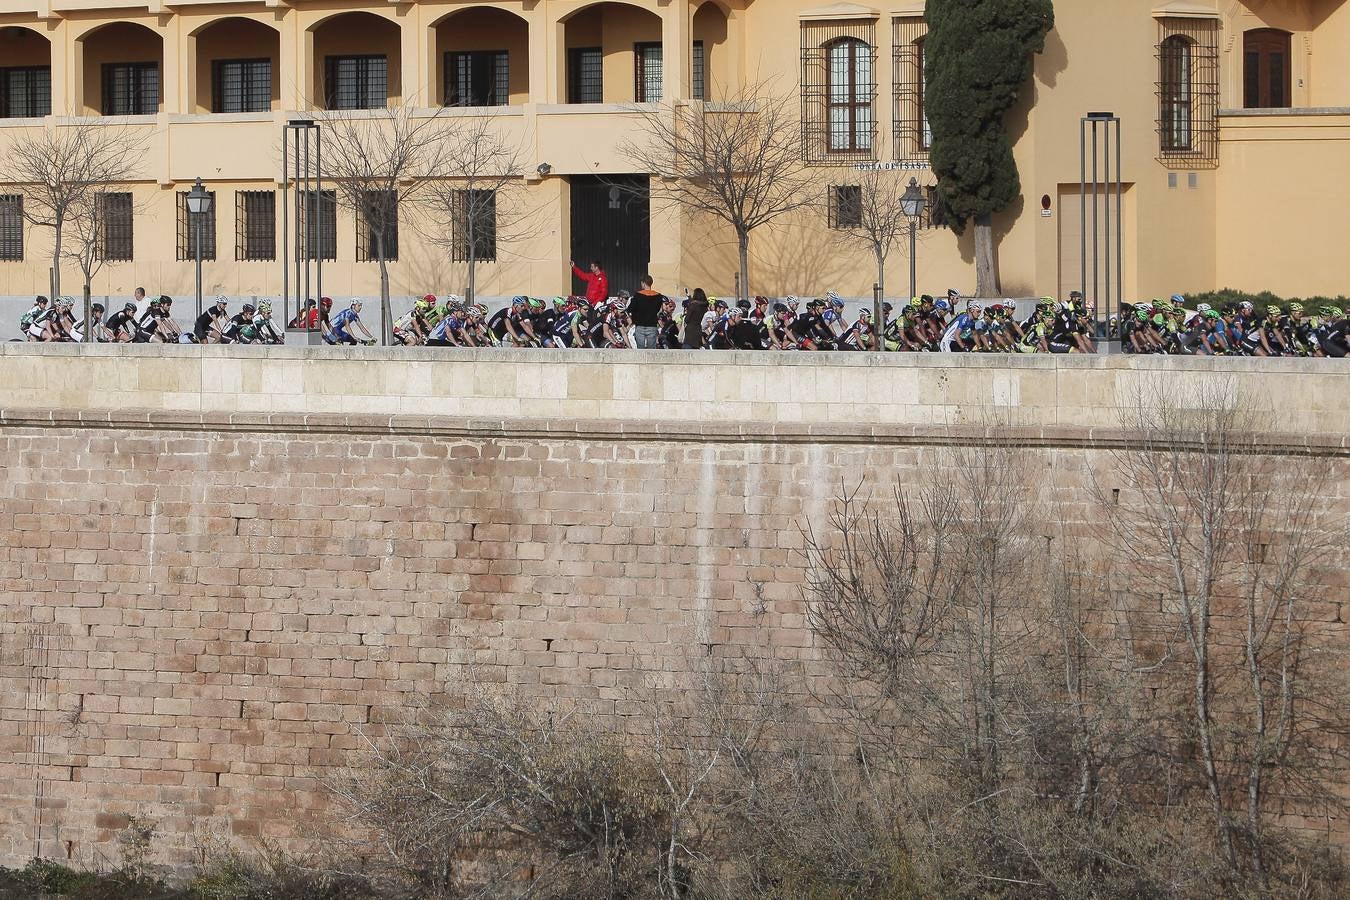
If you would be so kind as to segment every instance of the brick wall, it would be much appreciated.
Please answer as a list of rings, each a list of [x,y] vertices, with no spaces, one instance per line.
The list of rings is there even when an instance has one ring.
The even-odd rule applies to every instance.
[[[68,411],[57,408],[0,413],[0,801],[0,862],[13,863],[37,853],[95,864],[132,813],[158,820],[162,862],[192,863],[197,833],[278,838],[300,835],[326,802],[319,779],[362,743],[476,666],[489,677],[557,697],[613,700],[639,685],[644,671],[682,669],[691,650],[764,643],[781,660],[817,659],[803,616],[800,524],[819,520],[837,486],[865,475],[917,484],[944,443],[979,443],[990,431],[916,426],[638,423],[222,412]],[[1027,445],[1033,466],[1055,466],[1065,528],[1094,518],[1080,485],[1128,434],[1050,424],[994,431]],[[1312,441],[1337,472],[1333,511],[1350,508],[1350,467],[1343,437],[1273,437],[1280,453]],[[151,377],[144,368],[114,375],[123,382]],[[1343,638],[1344,604],[1330,611]]]

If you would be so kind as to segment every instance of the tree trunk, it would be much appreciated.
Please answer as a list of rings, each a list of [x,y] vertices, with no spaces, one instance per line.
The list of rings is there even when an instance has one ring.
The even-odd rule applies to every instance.
[[[975,296],[984,299],[1001,297],[1002,293],[999,275],[996,249],[991,216],[985,215],[976,218],[974,226],[975,256],[977,284]]]
[[[738,230],[738,241],[740,281],[737,300],[748,299],[750,295],[748,277],[749,272],[748,253],[749,239],[750,235],[748,231]]]
[[[877,266],[877,275],[876,284],[881,290],[881,295],[884,300],[885,294],[885,269],[886,255],[882,247],[878,246],[874,248],[874,255]]]
[[[392,332],[393,324],[390,297],[389,279],[385,249],[384,234],[378,230],[374,236],[379,264],[380,278],[381,312],[381,345],[389,346],[393,343]]]
[[[53,307],[60,292],[60,263],[62,247],[62,223],[58,222],[54,229],[54,244],[52,274],[52,291],[53,295],[50,299]]]
[[[83,324],[84,328],[82,338],[83,342],[94,342],[93,330],[91,321],[92,317],[91,288],[89,283],[91,279],[86,272],[85,283],[83,287],[83,299],[84,317]]]

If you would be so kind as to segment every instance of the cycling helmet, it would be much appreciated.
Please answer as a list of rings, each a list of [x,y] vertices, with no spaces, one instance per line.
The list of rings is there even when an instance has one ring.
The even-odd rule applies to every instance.
[[[426,303],[434,306],[437,300],[436,296],[433,294],[427,294],[421,299]]]
[[[414,310],[418,312],[424,312],[434,306],[433,302],[424,298],[415,301],[414,306]]]
[[[859,312],[859,319],[870,319],[871,314],[871,310],[865,307],[862,307]]]
[[[354,298],[350,301],[349,308],[354,310],[359,308],[363,306],[363,301],[358,298]],[[244,308],[248,308],[247,306]]]
[[[893,311],[893,305],[889,302],[883,302],[883,313],[889,313]]]
[[[533,310],[542,310],[544,306],[543,302],[536,298],[528,298],[527,303],[528,307]]]
[[[272,306],[270,301],[262,301],[258,306],[257,312],[264,315],[270,314],[272,311]]]
[[[631,300],[632,296],[631,292],[627,290],[620,290],[617,295],[617,299],[622,301],[626,301]]]
[[[243,312],[252,312],[256,311],[256,307],[252,303],[245,302],[242,307]],[[359,304],[359,301],[353,301],[353,305]]]
[[[1197,305],[1196,311],[1201,314],[1211,311],[1212,307],[1209,303],[1201,303]]]
[[[329,309],[332,307],[333,303],[332,299],[328,297],[322,297],[320,301],[320,306],[325,309]]]
[[[737,301],[736,306],[739,309],[746,312],[750,311],[752,307],[751,302],[747,299],[742,299]],[[842,307],[842,302],[840,304]]]
[[[74,305],[74,297],[64,295],[58,298],[57,305],[59,307],[68,309]]]
[[[931,304],[935,303],[934,298],[930,295],[925,294],[920,296],[921,303],[927,303]]]
[[[953,300],[960,299],[961,296],[960,293],[957,289],[949,289],[947,293],[948,300]]]
[[[1302,313],[1304,309],[1302,303],[1296,302],[1292,302],[1289,306],[1289,310],[1290,314],[1296,313]]]
[[[1175,294],[1169,299],[1175,304],[1179,306],[1184,305],[1185,301],[1185,297],[1179,294]]]
[[[832,290],[826,292],[825,299],[830,306],[841,308],[843,308],[845,304],[839,294]]]
[[[789,312],[789,308],[784,303],[778,302],[773,304],[772,311],[776,314],[783,314]]]
[[[1322,315],[1328,318],[1338,319],[1343,317],[1344,313],[1342,309],[1334,306],[1324,307],[1322,311]]]
[[[719,309],[724,310],[728,308],[728,304],[723,300],[718,299],[714,299],[713,303],[714,309]]]
[[[912,308],[917,309],[921,307],[922,302],[919,297],[912,297],[908,305]]]
[[[528,304],[528,298],[524,296],[513,296],[510,302],[511,306],[518,306]],[[558,300],[562,298],[554,298]]]
[[[224,295],[216,295],[214,302],[219,305],[228,305],[228,298]]]
[[[945,299],[939,299],[934,302],[934,309],[944,312],[950,312],[951,306],[949,302]]]
[[[1221,317],[1219,312],[1212,309],[1204,313],[1204,317],[1209,320],[1219,320]]]
[[[458,304],[462,305],[465,299],[461,296],[456,294],[449,294],[446,298],[446,304]]]

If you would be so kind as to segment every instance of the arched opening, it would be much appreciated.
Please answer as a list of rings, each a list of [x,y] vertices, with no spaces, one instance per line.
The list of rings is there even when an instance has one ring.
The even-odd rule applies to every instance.
[[[0,74],[0,118],[33,118],[51,115],[51,42],[44,36],[27,28],[16,26],[0,27]]]
[[[191,107],[198,113],[228,113],[267,112],[278,108],[280,97],[279,73],[280,36],[276,30],[256,20],[233,17],[212,22],[195,34],[195,99]]]
[[[566,98],[569,103],[637,103],[658,102],[664,98],[664,68],[661,19],[655,13],[619,2],[603,2],[584,8],[565,20],[566,76]]]
[[[1184,35],[1174,35],[1162,41],[1160,49],[1160,82],[1161,102],[1160,115],[1161,143],[1163,151],[1187,151],[1193,148],[1193,42]]]
[[[452,13],[435,26],[436,87],[438,103],[447,106],[496,106],[519,105],[529,102],[529,30],[527,21],[512,13],[492,7],[475,7]]]
[[[163,58],[162,38],[149,28],[132,22],[116,22],[98,28],[82,37],[83,91],[82,105],[85,114],[115,116],[156,114],[161,109]]]
[[[733,51],[727,14],[716,2],[704,2],[695,13],[692,24],[692,48],[690,70],[690,98],[697,100],[713,100],[719,97],[734,95],[741,87],[738,59]]]
[[[367,12],[350,12],[336,15],[325,20],[314,29],[314,63],[315,105],[331,110],[384,108],[398,103],[402,95],[401,77],[400,27],[387,19]]]
[[[1243,35],[1244,57],[1243,72],[1244,108],[1286,108],[1292,105],[1291,74],[1291,32],[1272,28],[1247,30]]]
[[[840,38],[826,45],[826,89],[828,116],[828,147],[831,152],[864,152],[871,151],[875,126],[872,100],[875,92],[874,51],[866,42],[856,38]]]

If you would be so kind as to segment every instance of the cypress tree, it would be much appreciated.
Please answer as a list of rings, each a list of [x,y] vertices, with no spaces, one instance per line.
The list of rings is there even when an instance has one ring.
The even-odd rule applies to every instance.
[[[929,30],[925,45],[926,110],[932,134],[930,160],[938,181],[938,212],[958,235],[973,221],[975,226],[977,294],[985,298],[1001,294],[993,238],[992,215],[1016,201],[1022,187],[1003,118],[1016,102],[1020,90],[1033,73],[1033,54],[1043,51],[1045,38],[1054,23],[1053,0],[926,0],[926,17]]]

